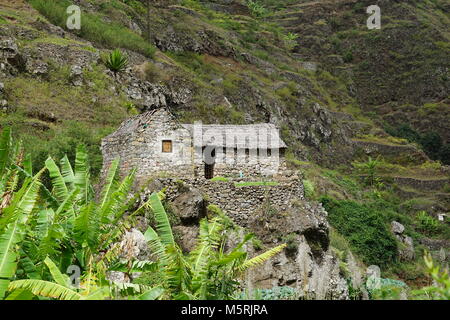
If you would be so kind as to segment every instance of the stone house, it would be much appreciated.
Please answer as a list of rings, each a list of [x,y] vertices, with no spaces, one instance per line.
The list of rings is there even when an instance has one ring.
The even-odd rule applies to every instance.
[[[103,155],[103,168],[105,172],[115,158],[120,158],[121,172],[126,173],[133,168],[137,168],[136,179],[141,182],[157,173],[186,179],[202,177],[209,179],[218,176],[224,176],[246,178],[255,178],[265,176],[273,176],[279,174],[285,166],[284,156],[286,145],[279,136],[278,131],[275,125],[266,123],[247,125],[204,125],[200,123],[190,124],[180,124],[167,108],[157,108],[126,120],[121,125],[115,132],[103,139],[101,147]]]

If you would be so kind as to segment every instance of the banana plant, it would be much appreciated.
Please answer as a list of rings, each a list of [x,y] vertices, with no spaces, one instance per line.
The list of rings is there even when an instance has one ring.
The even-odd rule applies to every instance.
[[[43,261],[48,268],[54,281],[47,281],[36,279],[28,279],[12,281],[9,285],[8,289],[11,292],[5,300],[23,300],[25,296],[30,299],[34,296],[36,296],[61,300],[102,300],[109,297],[109,287],[97,287],[93,288],[90,286],[86,287],[82,285],[79,289],[71,288],[70,284],[69,277],[61,272],[53,261],[48,257]],[[33,295],[27,294],[25,293],[30,293]]]
[[[222,212],[219,216],[209,219],[203,219],[200,223],[200,232],[195,249],[185,256],[175,241],[167,214],[161,201],[164,197],[163,193],[153,193],[149,198],[148,207],[153,212],[156,222],[156,230],[150,226],[144,235],[154,256],[154,261],[151,265],[151,270],[158,273],[159,284],[140,296],[141,299],[231,299],[238,285],[238,280],[248,269],[258,266],[283,250],[287,245],[283,244],[269,250],[258,256],[248,259],[244,246],[252,237],[252,235],[245,236],[242,242],[227,254],[224,250],[225,238],[225,217]]]
[[[39,180],[44,170],[43,168],[31,179],[27,179],[20,190],[14,194],[8,206],[2,210],[2,214],[0,218],[0,299],[4,297],[7,288],[10,281],[14,276],[17,268],[19,255],[18,245],[23,239],[27,224],[34,209],[37,201],[40,185]]]

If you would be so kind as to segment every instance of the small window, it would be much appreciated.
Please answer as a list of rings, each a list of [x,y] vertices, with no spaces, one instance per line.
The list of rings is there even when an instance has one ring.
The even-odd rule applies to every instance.
[[[165,153],[171,153],[172,151],[172,141],[170,140],[163,140],[162,143],[162,152]]]

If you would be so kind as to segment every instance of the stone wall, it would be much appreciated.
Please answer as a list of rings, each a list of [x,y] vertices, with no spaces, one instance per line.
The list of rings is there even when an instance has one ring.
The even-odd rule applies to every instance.
[[[214,204],[220,207],[234,222],[243,227],[246,227],[250,218],[257,213],[264,212],[268,214],[279,212],[286,212],[291,208],[294,201],[300,201],[304,199],[304,191],[302,182],[296,175],[292,175],[281,178],[279,177],[269,182],[276,182],[278,185],[266,185],[236,186],[235,183],[246,182],[250,182],[242,179],[238,179],[231,181],[213,181],[200,178],[186,179],[182,180],[170,178],[158,178],[158,185],[163,185],[166,189],[165,193],[169,201],[171,201],[178,196],[184,187],[192,187],[198,189],[204,196],[207,200],[209,204]],[[157,190],[150,188],[144,192],[148,194]]]

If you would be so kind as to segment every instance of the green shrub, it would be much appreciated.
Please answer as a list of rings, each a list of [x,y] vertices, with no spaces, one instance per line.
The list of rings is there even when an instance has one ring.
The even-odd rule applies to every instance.
[[[339,201],[325,196],[320,199],[323,205],[328,212],[330,224],[342,235],[348,240],[352,249],[365,263],[370,264],[385,265],[393,261],[396,257],[397,249],[397,245],[395,240],[390,232],[382,213],[367,205],[360,204],[356,202],[348,200]]]
[[[315,195],[315,190],[314,185],[310,180],[305,179],[303,182],[305,197],[308,199],[314,199]]]
[[[248,0],[247,3],[247,5],[251,13],[254,17],[264,17],[268,15],[269,11],[258,1]]]
[[[417,229],[422,232],[429,235],[435,234],[439,229],[440,225],[439,226],[439,221],[431,216],[425,211],[421,211],[417,214],[416,219]]]
[[[345,63],[349,63],[353,61],[353,53],[350,51],[348,51],[344,53],[343,58],[343,59]]]

